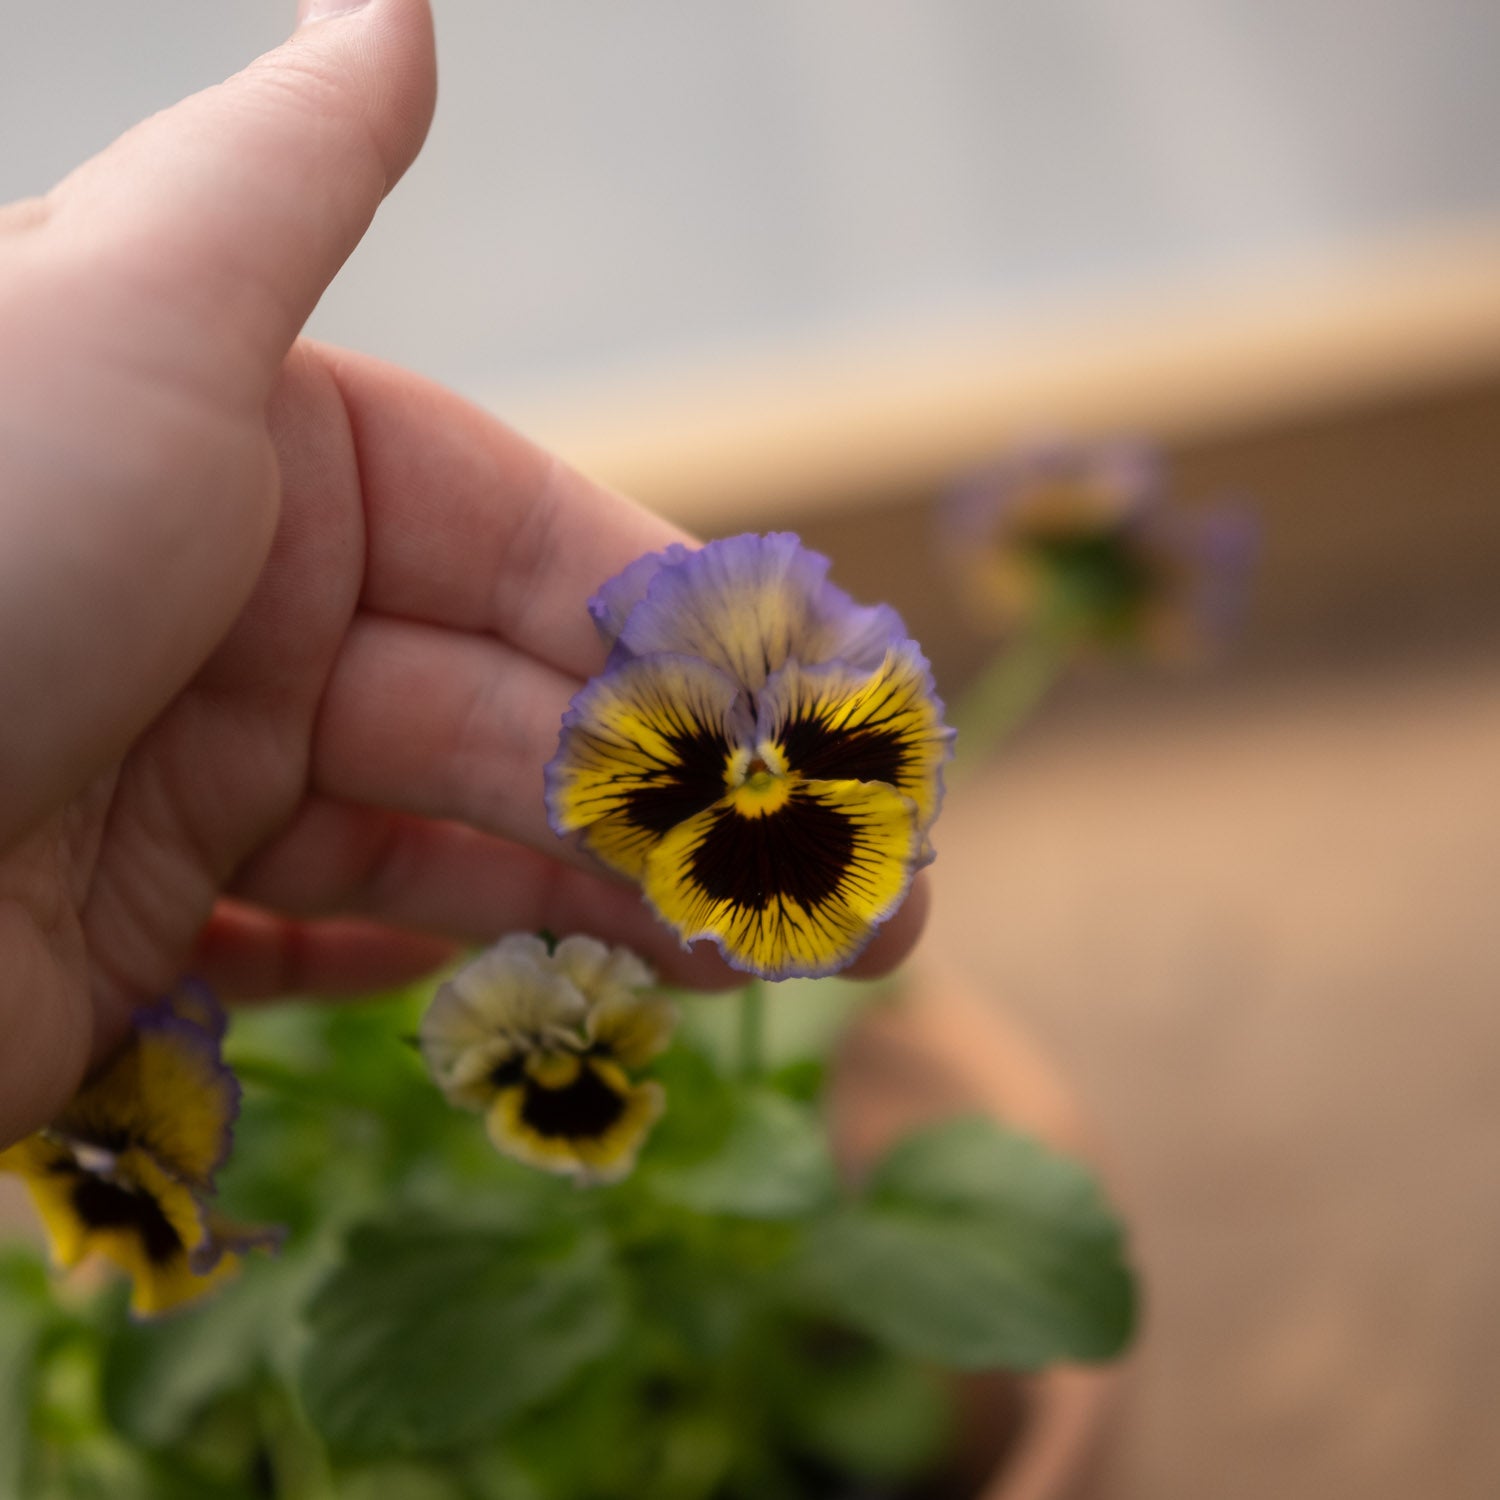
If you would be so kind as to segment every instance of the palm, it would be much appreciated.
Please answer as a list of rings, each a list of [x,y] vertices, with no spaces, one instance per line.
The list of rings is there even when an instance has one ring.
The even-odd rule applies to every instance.
[[[566,517],[605,498],[502,428],[426,385],[367,363],[299,347],[270,405],[269,434],[278,460],[237,501],[278,515],[270,556],[232,626],[151,723],[0,860],[0,878],[27,929],[28,984],[13,990],[29,1053],[53,1065],[26,1090],[63,1098],[84,1063],[116,1042],[133,1004],[167,986],[194,955],[226,989],[256,992],[307,984],[334,989],[406,976],[443,954],[434,935],[477,941],[507,926],[582,923],[672,957],[628,892],[555,862],[541,807],[541,770],[568,695],[595,663],[582,598],[607,572],[673,533],[619,501],[572,536]],[[220,919],[203,946],[204,926],[225,890],[258,907]],[[268,437],[227,423],[224,440],[232,452]],[[324,925],[329,914],[355,915],[396,929]],[[717,964],[702,960],[695,977],[717,979]],[[406,441],[426,421],[423,444]]]
[[[280,473],[269,482],[280,491],[250,501],[275,507],[279,517],[271,555],[243,613],[185,688],[108,774],[108,795],[91,793],[95,838],[78,852],[75,876],[87,893],[80,915],[96,996],[106,1007],[158,991],[181,965],[219,892],[249,857],[289,826],[310,792],[310,760],[318,709],[359,602],[364,559],[364,534],[358,476],[337,396],[324,369],[313,361],[299,361],[284,381],[273,411],[292,402],[303,412],[294,437],[277,442]],[[320,460],[320,484],[314,491],[304,476]]]
[[[33,993],[47,996],[53,1043],[33,1049],[66,1073],[74,1073],[88,1054],[115,1041],[131,1003],[162,988],[183,964],[220,891],[245,860],[291,824],[309,792],[309,756],[319,703],[359,600],[364,530],[354,467],[333,468],[317,497],[298,481],[301,455],[283,452],[281,474],[252,472],[238,504],[280,514],[273,554],[249,602],[230,632],[148,729],[0,861],[0,877],[33,928],[43,972]],[[287,378],[284,394],[328,384],[327,375],[308,361]],[[222,430],[229,453],[268,439],[230,424]],[[327,435],[312,429],[305,444],[328,449]]]

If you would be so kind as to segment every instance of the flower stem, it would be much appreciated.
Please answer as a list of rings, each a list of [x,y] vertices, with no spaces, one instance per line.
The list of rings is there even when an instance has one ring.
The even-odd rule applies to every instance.
[[[761,1077],[764,1069],[765,983],[758,977],[750,980],[740,993],[738,1003],[738,1044],[740,1073],[743,1078],[753,1080]]]
[[[997,746],[1022,725],[1061,676],[1069,657],[1073,637],[1061,624],[1037,624],[1018,637],[1010,647],[993,657],[957,704],[949,720],[959,729],[954,756],[946,777],[950,789],[972,776]]]

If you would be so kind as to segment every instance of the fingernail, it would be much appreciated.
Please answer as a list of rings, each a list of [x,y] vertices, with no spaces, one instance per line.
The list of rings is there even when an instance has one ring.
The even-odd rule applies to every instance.
[[[356,12],[368,6],[369,0],[299,0],[298,9],[298,27]]]

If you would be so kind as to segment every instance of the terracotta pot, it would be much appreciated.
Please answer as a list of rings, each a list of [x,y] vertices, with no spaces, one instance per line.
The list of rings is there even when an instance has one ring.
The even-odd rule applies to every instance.
[[[1043,1052],[994,1004],[953,971],[925,963],[911,966],[901,993],[890,1002],[872,1007],[851,1030],[837,1059],[832,1092],[835,1144],[844,1165],[854,1176],[910,1128],[981,1109],[1069,1154],[1088,1159],[1096,1157],[1087,1124],[1075,1100]],[[960,1390],[962,1439],[949,1486],[956,1500],[1080,1500],[1100,1455],[1121,1382],[1120,1365],[1080,1367],[1058,1366],[1036,1375],[966,1378]]]

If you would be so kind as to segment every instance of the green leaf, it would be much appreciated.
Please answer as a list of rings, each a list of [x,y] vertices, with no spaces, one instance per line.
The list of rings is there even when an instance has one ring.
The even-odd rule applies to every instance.
[[[310,1342],[303,1362],[302,1387],[308,1415],[332,1446],[346,1452],[371,1456],[442,1448],[496,1435],[499,1428],[553,1393],[616,1345],[623,1326],[622,1290],[605,1243],[595,1235],[566,1230],[542,1237],[439,1224],[376,1225],[354,1231],[346,1261],[323,1286],[309,1308]]]
[[[212,1302],[158,1322],[123,1326],[107,1348],[102,1380],[104,1405],[112,1423],[132,1439],[148,1446],[160,1446],[179,1438],[202,1409],[226,1392],[249,1383],[257,1373],[263,1340],[264,1299],[247,1293],[243,1281],[226,1289]]]
[[[916,1131],[899,1141],[877,1165],[866,1185],[870,1199],[919,1200],[924,1202],[1028,1217],[1042,1221],[1069,1221],[1118,1239],[1120,1231],[1091,1172],[1081,1163],[1052,1151],[1034,1138],[1008,1128],[986,1116],[966,1116]]]
[[[933,1467],[941,1457],[954,1425],[952,1384],[930,1366],[858,1340],[844,1340],[857,1347],[837,1350],[818,1340],[775,1371],[779,1414],[798,1450],[814,1456],[830,1469],[871,1480],[894,1482],[913,1480]]]
[[[652,1065],[652,1076],[663,1085],[666,1097],[666,1112],[648,1138],[641,1157],[641,1166],[674,1166],[701,1160],[706,1152],[724,1139],[732,1122],[736,1085],[717,1073],[708,1058],[688,1047],[675,1045]]]
[[[571,1500],[578,1496],[607,1496],[616,1489],[610,1480],[631,1468],[629,1442],[638,1436],[629,1400],[631,1387],[625,1360],[611,1360],[593,1366],[549,1403],[527,1414],[526,1421],[515,1424],[493,1448],[469,1457],[465,1467],[476,1491],[503,1500]]]
[[[0,1257],[0,1495],[23,1495],[31,1441],[30,1419],[36,1381],[36,1363],[48,1324],[54,1320],[50,1283],[39,1256],[28,1249],[8,1248]]]
[[[757,1088],[740,1091],[733,1097],[726,1129],[712,1149],[695,1160],[669,1165],[653,1165],[642,1177],[656,1197],[695,1212],[758,1219],[796,1218],[822,1207],[833,1198],[836,1182],[824,1128],[815,1111],[768,1089]]]
[[[734,1426],[740,1414],[710,1400],[698,1400],[701,1388],[712,1385],[711,1376],[686,1392],[677,1386],[666,1387],[637,1362],[633,1346],[628,1356],[590,1372],[544,1408],[530,1414],[508,1434],[503,1452],[518,1472],[529,1477],[535,1494],[551,1500],[620,1500],[702,1500],[725,1493],[720,1483],[734,1455]]]
[[[122,1433],[145,1446],[160,1447],[179,1439],[206,1407],[230,1392],[246,1389],[268,1368],[285,1368],[285,1345],[301,1341],[299,1310],[313,1282],[327,1262],[305,1253],[289,1252],[275,1262],[252,1256],[237,1279],[202,1302],[166,1318],[146,1323],[121,1322],[106,1346],[102,1378],[103,1402],[110,1421]]]
[[[358,1467],[340,1475],[336,1490],[337,1500],[468,1500],[466,1489],[459,1481],[448,1477],[432,1466],[408,1460],[393,1460]]]
[[[872,1176],[865,1199],[811,1227],[797,1269],[797,1283],[813,1305],[906,1353],[960,1368],[1032,1369],[1059,1360],[1103,1360],[1120,1353],[1134,1328],[1134,1281],[1124,1261],[1121,1230],[1087,1170],[986,1119],[954,1121],[914,1135],[896,1147]]]
[[[463,1500],[569,1500],[568,1492],[547,1486],[501,1446],[466,1455],[456,1467],[463,1486]],[[357,1500],[357,1497],[346,1497],[341,1490],[337,1500]],[[528,1432],[533,1424],[529,1420],[523,1427]],[[403,1492],[398,1500],[407,1500]]]

